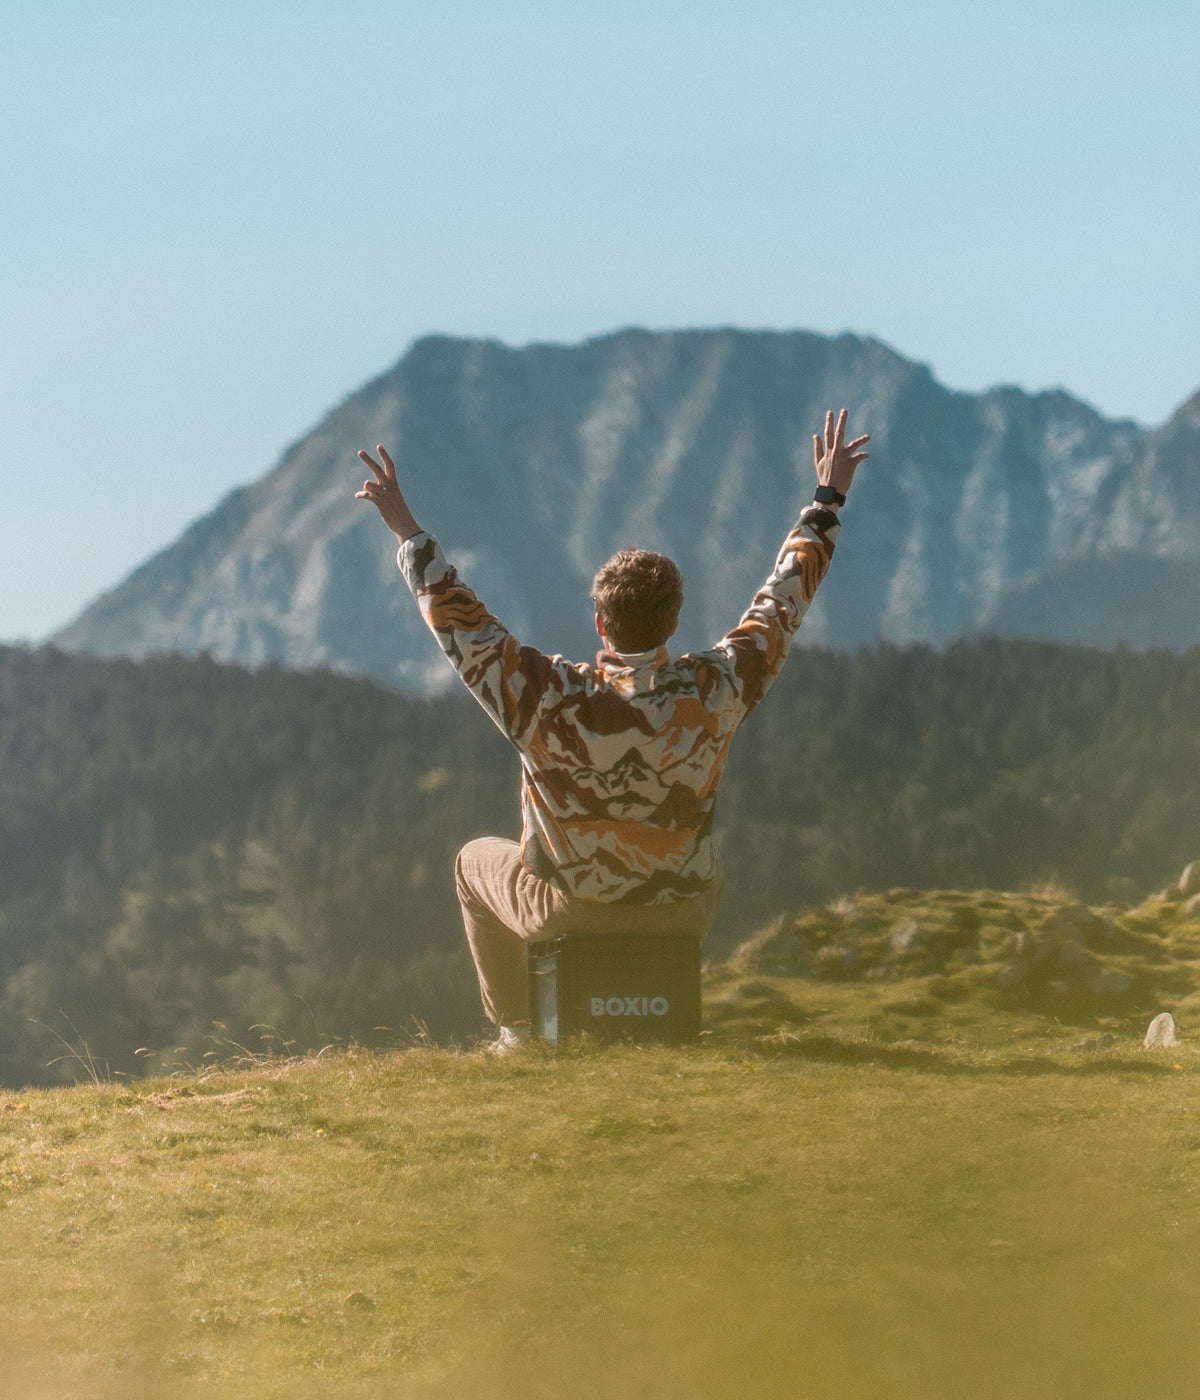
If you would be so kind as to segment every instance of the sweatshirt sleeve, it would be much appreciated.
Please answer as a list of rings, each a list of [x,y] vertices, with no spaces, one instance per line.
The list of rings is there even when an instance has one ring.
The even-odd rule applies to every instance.
[[[505,735],[522,750],[534,731],[538,707],[558,680],[553,661],[534,648],[521,645],[500,620],[490,613],[445,557],[435,537],[423,531],[400,544],[396,560],[436,641],[476,700]]]
[[[731,665],[743,717],[758,704],[782,667],[794,636],[809,608],[831,561],[840,527],[836,522],[821,530],[806,522],[806,509],[785,538],[773,570],[738,623],[708,654],[722,658],[727,666]],[[832,512],[821,512],[826,521]]]

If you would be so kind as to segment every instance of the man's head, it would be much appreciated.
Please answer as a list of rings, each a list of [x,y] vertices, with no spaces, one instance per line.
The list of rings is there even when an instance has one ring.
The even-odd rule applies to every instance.
[[[617,651],[630,654],[651,650],[664,644],[675,630],[683,600],[683,580],[676,563],[659,553],[636,549],[623,549],[601,567],[594,579],[592,596],[596,606],[596,623],[598,631]]]

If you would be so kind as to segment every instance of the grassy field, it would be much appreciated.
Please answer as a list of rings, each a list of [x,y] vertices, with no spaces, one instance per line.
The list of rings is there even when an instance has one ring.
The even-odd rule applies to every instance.
[[[0,1398],[14,1400],[214,1396],[458,1397],[701,1400],[848,1397],[852,1400],[1076,1400],[1135,1396],[1194,1397],[1200,1368],[1200,1058],[1188,1047],[1147,1053],[1130,1037],[1096,1053],[886,1045],[861,1036],[783,1035],[761,1041],[651,1050],[574,1047],[502,1060],[424,1047],[379,1056],[352,1052],[149,1082],[0,1095]]]

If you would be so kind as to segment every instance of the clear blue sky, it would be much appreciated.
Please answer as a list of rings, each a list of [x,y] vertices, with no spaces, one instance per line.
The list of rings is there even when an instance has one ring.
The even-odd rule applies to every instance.
[[[957,388],[1063,386],[1107,414],[1158,424],[1200,385],[1200,7],[1192,0],[991,0],[827,0],[605,0],[336,0],[4,0],[0,12],[0,639],[40,639],[171,539],[233,487],[262,475],[325,411],[428,332],[570,342],[630,324],[661,328],[723,324],[874,334]]]

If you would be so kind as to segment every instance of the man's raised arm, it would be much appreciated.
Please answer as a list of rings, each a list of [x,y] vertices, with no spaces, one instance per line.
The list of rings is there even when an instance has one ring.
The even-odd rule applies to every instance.
[[[744,714],[755,707],[778,673],[790,648],[791,637],[800,625],[829,566],[840,525],[837,510],[844,503],[858,465],[869,455],[860,449],[870,439],[866,434],[846,444],[847,409],[837,414],[826,412],[823,435],[813,434],[813,450],[817,483],[813,504],[804,509],[782,545],[773,570],[736,626],[712,649],[732,658],[734,682]]]
[[[443,554],[434,537],[423,530],[414,517],[397,482],[395,465],[385,448],[377,446],[379,462],[364,450],[357,454],[375,476],[365,482],[355,498],[372,502],[399,542],[398,565],[435,640],[474,697],[511,742],[521,748],[535,715],[528,698],[543,693],[553,678],[550,661],[534,648],[523,646],[460,578]]]

